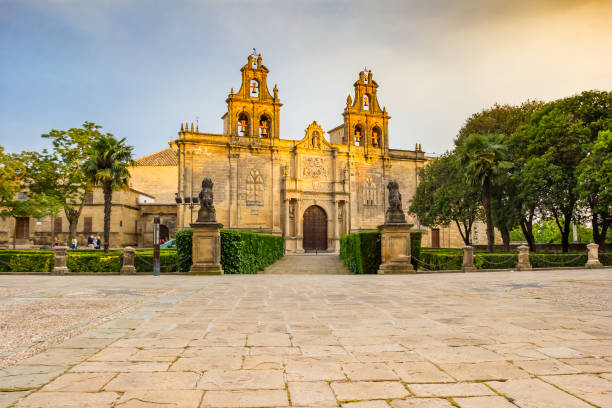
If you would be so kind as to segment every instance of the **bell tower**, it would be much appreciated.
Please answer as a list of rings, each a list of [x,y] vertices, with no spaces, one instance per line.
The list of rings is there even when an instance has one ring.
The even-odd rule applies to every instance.
[[[267,77],[269,71],[262,63],[262,57],[253,48],[253,53],[248,56],[246,65],[241,68],[242,82],[239,90],[235,94],[232,88],[226,100],[229,109],[222,118],[224,122],[224,134],[236,137],[245,137],[270,140],[279,139],[279,129],[280,107],[283,105],[279,102],[277,85],[274,86],[272,95],[268,90]]]
[[[366,68],[359,73],[359,78],[354,84],[354,100],[348,94],[345,109],[343,113],[344,121],[344,138],[343,143],[351,145],[363,147],[364,152],[380,149],[384,151],[388,150],[388,121],[390,117],[387,113],[385,107],[381,111],[377,96],[377,92],[378,84],[373,80],[371,71]]]

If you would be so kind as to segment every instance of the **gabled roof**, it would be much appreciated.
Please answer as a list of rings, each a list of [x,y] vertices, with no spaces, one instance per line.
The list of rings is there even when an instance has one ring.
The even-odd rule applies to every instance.
[[[178,156],[177,151],[172,148],[167,148],[157,152],[144,156],[135,160],[136,164],[139,166],[178,166]]]

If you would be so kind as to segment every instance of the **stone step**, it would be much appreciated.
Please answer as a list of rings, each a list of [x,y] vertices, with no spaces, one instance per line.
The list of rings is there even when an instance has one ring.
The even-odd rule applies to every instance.
[[[283,258],[265,269],[264,274],[349,274],[348,270],[337,254],[325,253],[327,254],[311,254],[287,255]]]

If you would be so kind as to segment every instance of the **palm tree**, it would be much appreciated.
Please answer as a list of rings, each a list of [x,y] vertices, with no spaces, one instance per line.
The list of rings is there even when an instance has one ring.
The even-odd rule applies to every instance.
[[[457,150],[460,164],[463,168],[465,173],[465,180],[469,185],[477,186],[481,188],[483,206],[484,206],[487,228],[487,244],[489,253],[493,251],[494,238],[493,231],[493,224],[491,210],[491,198],[495,180],[500,175],[512,167],[512,163],[506,161],[508,154],[507,147],[502,143],[503,135],[495,134],[472,134],[461,143]]]
[[[132,154],[133,147],[125,144],[125,138],[118,140],[111,134],[106,134],[96,138],[93,144],[91,154],[88,160],[82,165],[85,173],[92,184],[102,187],[104,196],[104,252],[108,252],[109,248],[110,228],[112,197],[112,192],[123,187],[127,187],[130,178],[129,167],[133,165]]]

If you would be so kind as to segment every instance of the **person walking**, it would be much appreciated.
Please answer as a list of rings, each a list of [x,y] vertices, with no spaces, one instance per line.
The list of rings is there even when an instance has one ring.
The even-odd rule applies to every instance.
[[[96,236],[95,247],[97,249],[101,249],[101,241],[100,236]]]

